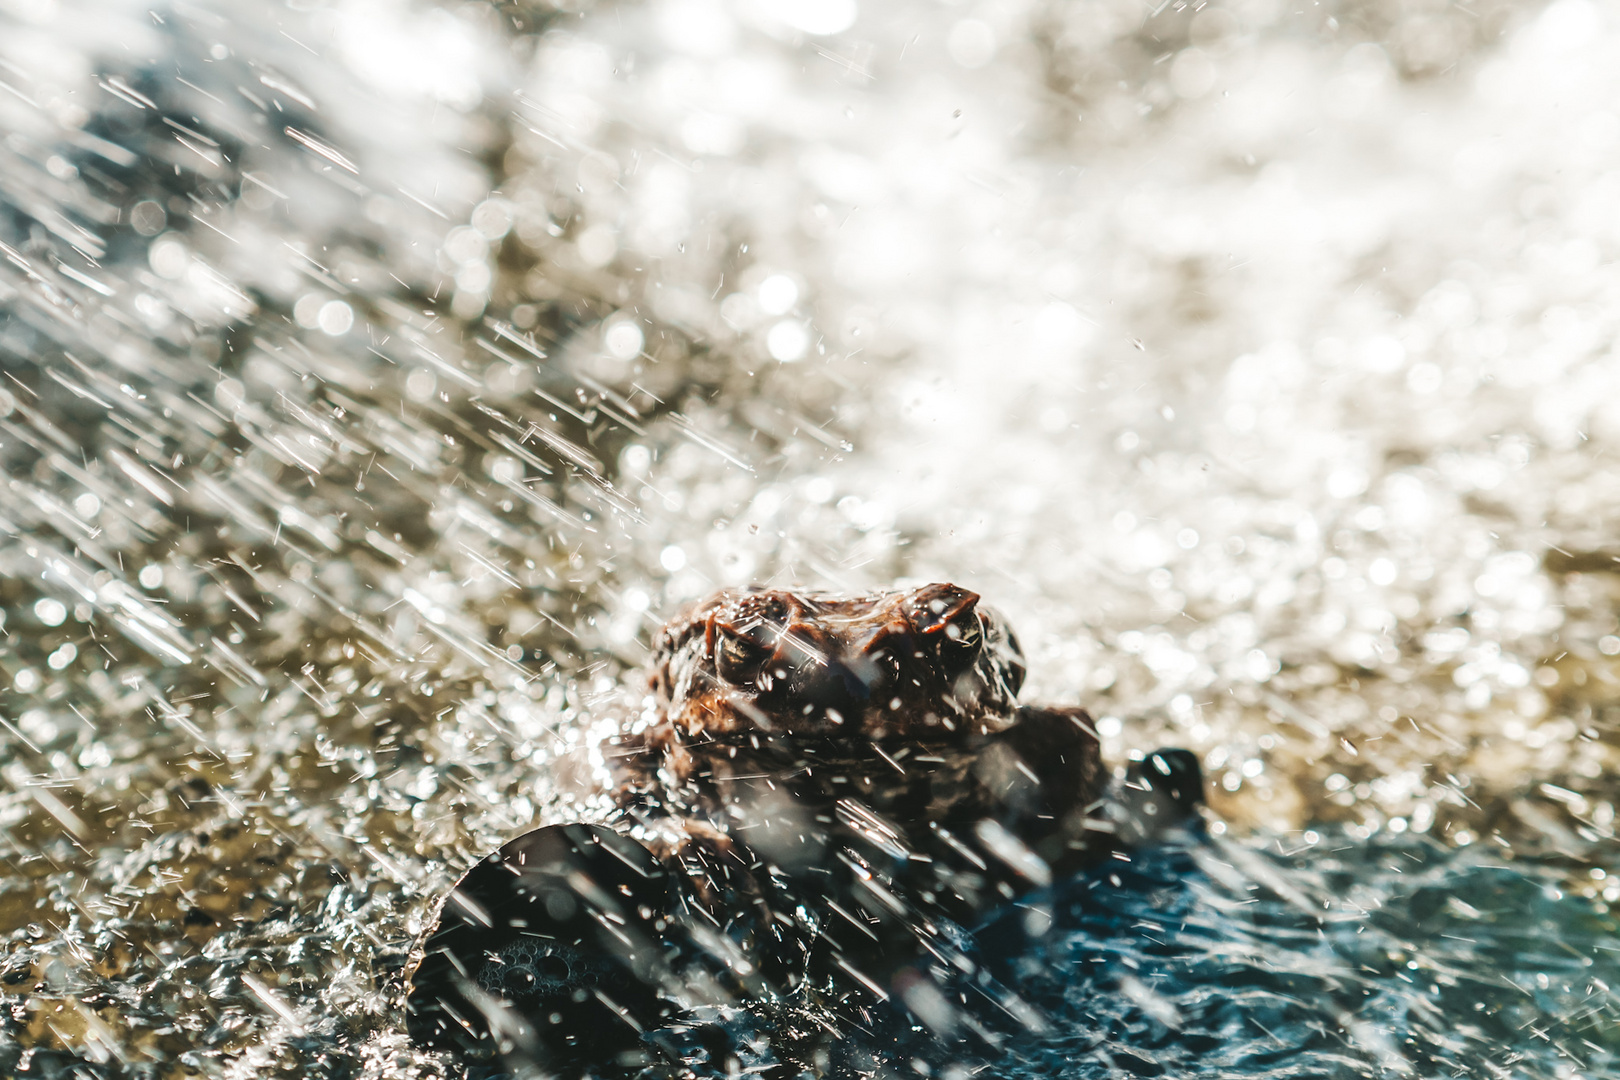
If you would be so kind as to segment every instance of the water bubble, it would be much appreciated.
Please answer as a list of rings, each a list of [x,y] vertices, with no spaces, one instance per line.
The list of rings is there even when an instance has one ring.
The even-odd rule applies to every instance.
[[[488,475],[498,483],[506,483],[522,480],[524,473],[523,465],[512,457],[505,455],[490,455],[485,462],[485,468]]]
[[[481,231],[476,228],[468,226],[462,226],[451,230],[447,235],[443,247],[444,254],[456,265],[474,261],[481,261],[485,258],[488,248],[488,241]]]
[[[1407,385],[1414,393],[1426,395],[1438,391],[1443,384],[1444,374],[1438,364],[1427,361],[1413,365],[1407,376]]]
[[[511,204],[501,198],[490,198],[479,204],[474,210],[471,216],[471,225],[485,240],[493,242],[502,238],[510,231],[514,221],[514,216]]]
[[[792,278],[784,274],[774,274],[764,280],[758,288],[758,302],[761,309],[768,314],[781,315],[792,309],[798,299],[799,288]]]
[[[41,684],[41,679],[38,672],[31,668],[23,668],[18,670],[14,677],[13,688],[20,693],[29,693],[37,689]]]
[[[693,113],[681,124],[681,140],[694,153],[724,157],[737,153],[744,146],[745,134],[744,127],[731,117],[707,112]]]
[[[581,261],[588,267],[595,269],[607,266],[613,259],[619,248],[613,231],[610,227],[598,224],[589,227],[582,231],[575,242]]]
[[[87,521],[92,519],[98,514],[101,507],[101,502],[98,496],[90,492],[83,492],[73,502],[74,511],[82,519]]]
[[[294,320],[297,325],[305,329],[315,329],[319,327],[320,314],[328,298],[326,294],[312,292],[301,296],[295,303],[293,309]]]
[[[465,263],[456,272],[454,279],[458,290],[473,293],[484,293],[488,291],[493,281],[493,272],[488,263],[480,260]]]
[[[683,569],[687,563],[687,557],[685,552],[679,545],[667,545],[660,553],[660,563],[664,569],[672,573]]]
[[[759,314],[759,306],[756,300],[747,293],[731,293],[720,302],[720,316],[733,330],[743,331],[753,326]]]
[[[619,360],[631,360],[640,355],[644,345],[644,334],[640,327],[630,318],[616,318],[609,323],[603,337],[603,344],[609,354]]]
[[[1183,50],[1173,61],[1170,71],[1170,85],[1177,95],[1184,99],[1193,100],[1204,97],[1214,86],[1219,71],[1210,56],[1201,49],[1194,47]]]
[[[1404,364],[1407,354],[1405,346],[1396,338],[1386,335],[1378,335],[1366,341],[1359,350],[1359,359],[1365,368],[1375,373],[1388,373],[1396,371]]]
[[[62,645],[47,658],[47,666],[54,670],[59,671],[64,669],[78,656],[78,650],[76,645],[70,642]]]
[[[317,325],[322,332],[330,336],[342,336],[350,330],[354,323],[354,313],[349,304],[340,300],[333,300],[321,305],[317,317]]]
[[[737,33],[735,24],[723,5],[713,0],[666,0],[657,7],[657,25],[667,43],[675,49],[695,56],[718,57],[730,51],[736,42]]]
[[[164,571],[161,565],[153,563],[143,567],[138,575],[138,581],[141,586],[149,590],[154,590],[162,585],[164,578]]]
[[[580,161],[577,172],[579,186],[588,193],[604,195],[617,190],[621,171],[619,163],[612,155],[599,151],[593,151],[585,155]]]
[[[224,378],[216,385],[214,396],[217,403],[228,412],[233,412],[244,403],[246,395],[244,384],[235,378]]]
[[[799,360],[804,356],[809,344],[808,332],[802,324],[792,320],[784,320],[775,324],[768,333],[766,343],[769,354],[775,359],[782,362],[791,362]]]
[[[1329,476],[1327,482],[1327,492],[1331,497],[1339,499],[1351,498],[1364,492],[1368,488],[1369,479],[1365,471],[1353,466],[1345,466],[1334,470]]]
[[[35,604],[33,610],[35,615],[44,625],[53,627],[61,625],[67,617],[67,608],[62,602],[54,598],[47,597],[39,600]]]
[[[1073,358],[1094,337],[1094,327],[1071,303],[1051,302],[1042,306],[1028,322],[1028,334],[1032,355],[1049,363]]]
[[[429,400],[435,391],[437,383],[435,375],[429,370],[424,368],[418,368],[411,371],[405,379],[405,388],[407,396],[413,400],[420,402]]]
[[[136,203],[130,212],[130,223],[137,233],[143,236],[155,236],[163,230],[167,220],[165,212],[159,203],[151,200],[144,200]]]
[[[191,262],[191,253],[185,242],[172,234],[166,234],[153,242],[148,253],[148,261],[153,271],[161,277],[176,280],[184,276]]]
[[[840,33],[854,25],[858,15],[856,0],[767,0],[766,8],[779,19],[796,29],[815,36],[825,36]]]
[[[522,393],[528,386],[530,371],[526,366],[498,360],[491,363],[485,370],[483,376],[484,383],[494,394],[504,396]]]
[[[652,454],[646,446],[639,444],[630,444],[624,448],[620,456],[620,467],[623,472],[631,476],[643,476],[651,465]]]
[[[994,57],[997,47],[996,36],[991,27],[981,20],[969,18],[956,22],[949,32],[946,43],[947,51],[952,60],[962,67],[972,69],[983,67]]]

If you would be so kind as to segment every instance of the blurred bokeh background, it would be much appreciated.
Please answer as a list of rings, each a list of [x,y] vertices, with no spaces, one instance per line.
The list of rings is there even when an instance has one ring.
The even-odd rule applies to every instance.
[[[762,582],[847,590],[950,579],[1007,613],[1032,661],[1027,698],[1087,705],[1115,762],[1172,743],[1204,756],[1219,834],[1252,850],[1415,836],[1500,859],[1553,858],[1555,886],[1602,912],[1620,897],[1611,847],[1620,723],[1620,354],[1620,6],[1596,2],[972,0],[651,0],[646,3],[0,0],[0,978],[3,1068],[216,1075],[441,1069],[398,1035],[399,969],[434,900],[472,859],[525,827],[593,810],[547,763],[609,730],[633,701],[650,631],[683,602],[722,584]]]

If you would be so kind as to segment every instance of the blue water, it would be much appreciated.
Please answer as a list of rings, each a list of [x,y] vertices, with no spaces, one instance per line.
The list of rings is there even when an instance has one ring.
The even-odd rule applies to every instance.
[[[1053,898],[1053,929],[1031,942],[1014,963],[1017,989],[1051,1018],[1056,1034],[1012,1049],[996,1071],[1015,1075],[1116,1076],[1368,1077],[1377,1075],[1554,1077],[1611,1075],[1620,1043],[1615,987],[1620,981],[1620,948],[1615,919],[1598,903],[1565,892],[1559,868],[1418,843],[1326,844],[1289,856],[1229,844],[1155,856],[1076,882]]]
[[[1026,899],[977,930],[975,955],[1022,1004],[1000,1014],[986,1004],[980,1018],[1002,1040],[999,1052],[953,1040],[949,1046],[897,1012],[851,1034],[834,1069],[842,1074],[1102,1078],[1139,1077],[1350,1078],[1386,1076],[1586,1079],[1614,1075],[1620,1048],[1620,937],[1605,904],[1567,892],[1568,867],[1409,840],[1317,845],[1291,854],[1222,841],[1138,855]],[[700,1075],[770,1070],[778,1060],[757,1045],[758,1021],[735,1015],[723,1026],[730,1038],[688,1035],[681,1048]]]

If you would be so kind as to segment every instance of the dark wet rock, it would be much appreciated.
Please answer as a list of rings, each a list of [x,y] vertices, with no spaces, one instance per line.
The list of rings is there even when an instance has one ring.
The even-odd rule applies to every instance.
[[[668,888],[666,869],[641,846],[603,827],[573,825],[542,828],[512,841],[470,869],[447,898],[437,926],[424,942],[422,959],[416,970],[409,1029],[417,1041],[435,1046],[494,1051],[553,1064],[596,1061],[637,1049],[641,1032],[665,1022],[672,1010],[659,994],[665,990],[659,943]]]
[[[603,824],[544,827],[512,841],[471,869],[445,901],[412,977],[408,1026],[417,1042],[567,1072],[698,1061],[778,1075],[859,1069],[843,1036],[859,1029],[864,1053],[898,1054],[915,1037],[981,1056],[1046,1025],[1041,1015],[995,974],[970,931],[988,916],[1115,851],[1154,842],[1195,822],[1203,787],[1197,759],[1187,751],[1164,750],[1132,766],[1123,784],[1110,782],[1089,716],[1082,709],[1017,705],[1025,664],[1011,631],[970,592],[947,584],[849,599],[760,590],[720,593],[674,618],[657,637],[646,712],[604,747],[617,812]],[[1052,921],[1037,911],[1016,922],[1021,934],[1038,937]]]

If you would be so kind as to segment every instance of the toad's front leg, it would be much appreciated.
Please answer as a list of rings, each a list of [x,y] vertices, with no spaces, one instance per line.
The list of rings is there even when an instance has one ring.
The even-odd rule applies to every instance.
[[[1023,707],[1014,726],[987,738],[974,774],[1000,804],[999,824],[1058,874],[1072,872],[1108,851],[1154,843],[1171,831],[1194,821],[1204,793],[1198,759],[1187,750],[1165,749],[1130,764],[1124,784],[1113,783],[1102,762],[1098,737],[1089,714],[1077,707]]]

